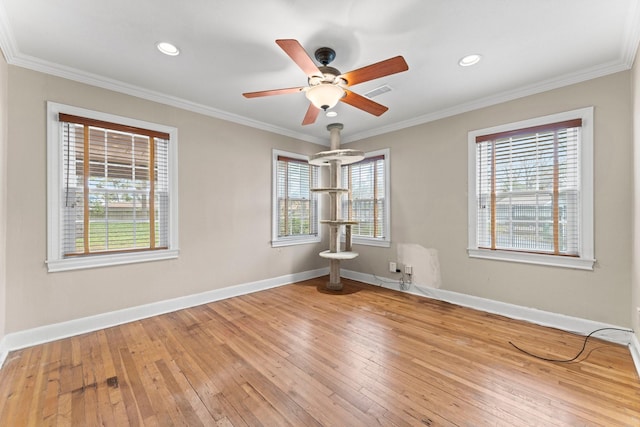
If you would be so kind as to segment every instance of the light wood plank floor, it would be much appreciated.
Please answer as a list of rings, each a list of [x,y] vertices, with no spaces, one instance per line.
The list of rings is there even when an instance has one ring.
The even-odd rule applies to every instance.
[[[408,426],[640,426],[640,383],[627,347],[590,339],[585,354],[574,363],[563,364],[546,362],[527,356],[508,344],[509,340],[538,354],[556,358],[570,358],[579,351],[585,338],[445,303],[345,280],[345,289],[337,294],[324,291],[325,277],[213,303],[13,352],[0,372],[0,426],[201,426]]]

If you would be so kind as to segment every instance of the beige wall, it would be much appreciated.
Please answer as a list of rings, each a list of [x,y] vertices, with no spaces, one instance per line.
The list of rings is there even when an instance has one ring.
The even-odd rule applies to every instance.
[[[388,249],[358,246],[361,257],[344,264],[347,269],[389,277],[386,269],[389,260],[396,260],[398,243],[411,243],[438,250],[443,289],[563,314],[630,327],[629,303],[631,296],[630,276],[631,268],[632,152],[630,72],[617,74],[547,92],[387,134],[352,143],[348,147],[369,150],[391,147],[392,248]],[[574,109],[591,105],[595,106],[595,254],[598,261],[594,272],[467,258],[467,135],[468,131]]]
[[[7,237],[9,250],[7,256],[7,333],[15,331],[225,287],[325,267],[326,263],[316,255],[325,245],[319,244],[271,249],[271,148],[309,154],[327,148],[178,109],[9,65],[9,96],[8,194]],[[45,104],[48,100],[177,127],[179,135],[179,213],[180,257],[176,260],[48,274],[44,263],[46,256],[46,159]]]
[[[8,139],[8,65],[1,51],[0,54],[0,339],[5,336],[6,318],[6,246],[6,213],[7,209],[6,196],[7,191],[6,158]]]
[[[640,340],[640,313],[637,311],[640,306],[640,201],[640,67],[637,54],[632,73],[632,87],[633,105],[632,109],[633,117],[633,157],[634,161],[633,176],[633,193],[634,197],[633,222],[633,239],[632,262],[632,290],[631,307],[632,329],[636,331],[636,335]]]
[[[6,333],[281,275],[327,267],[317,254],[326,244],[297,246],[274,249],[270,247],[271,201],[271,148],[310,154],[327,148],[24,69],[4,64],[0,74],[8,72],[8,97],[7,206],[11,206],[6,215],[8,252],[6,258]],[[632,219],[632,157],[631,72],[624,72],[350,144],[350,148],[369,150],[391,147],[392,219],[392,248],[356,247],[362,256],[342,266],[360,272],[386,276],[387,261],[396,259],[397,243],[412,243],[439,250],[443,289],[618,325],[630,326]],[[46,270],[46,193],[45,104],[48,100],[170,125],[179,128],[180,246],[182,255],[177,260],[50,274]],[[596,269],[590,272],[467,258],[467,131],[591,105],[595,106],[595,209]],[[635,299],[639,280],[634,280]]]

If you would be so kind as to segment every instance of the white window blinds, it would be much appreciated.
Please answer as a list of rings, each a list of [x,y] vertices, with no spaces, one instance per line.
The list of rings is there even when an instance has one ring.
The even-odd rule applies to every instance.
[[[60,113],[59,117],[63,130],[63,180],[61,214],[63,224],[62,237],[62,253],[64,257],[83,255],[161,249],[167,249],[169,237],[169,189],[168,156],[169,135],[161,132],[131,127]]]
[[[318,168],[308,164],[306,160],[277,155],[276,170],[277,238],[288,237],[318,235],[318,207],[317,194],[310,192],[311,188],[318,187]]]
[[[558,255],[579,256],[580,240],[580,159],[579,155],[582,120],[577,119],[476,137],[476,157],[477,247],[483,249],[508,250]]]
[[[342,186],[349,189],[348,195],[342,199],[342,212],[350,220],[358,221],[357,225],[352,226],[352,235],[361,237],[378,238],[385,238],[387,233],[385,216],[387,211],[385,204],[387,204],[385,186],[385,155],[376,155],[365,159],[357,163],[342,167]]]

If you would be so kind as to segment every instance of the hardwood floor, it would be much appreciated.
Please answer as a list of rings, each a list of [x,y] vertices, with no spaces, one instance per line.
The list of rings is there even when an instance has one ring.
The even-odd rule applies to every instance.
[[[378,426],[486,426],[640,426],[640,384],[628,348],[595,339],[589,340],[586,353],[575,362],[565,364],[545,362],[523,354],[509,345],[509,340],[533,352],[553,358],[570,358],[579,351],[585,338],[449,304],[345,280],[345,290],[334,294],[323,290],[326,277],[208,304],[10,353],[0,373],[0,426],[216,426]]]

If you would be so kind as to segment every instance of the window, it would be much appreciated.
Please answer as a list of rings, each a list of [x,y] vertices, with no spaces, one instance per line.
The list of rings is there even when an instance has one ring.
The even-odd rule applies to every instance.
[[[593,112],[592,107],[469,133],[469,256],[586,269],[593,268]]]
[[[341,178],[343,188],[348,188],[347,196],[342,198],[342,216],[350,220],[358,221],[358,225],[352,226],[352,235],[353,243],[360,244],[390,247],[389,182],[388,168],[389,158],[389,149],[367,153],[362,161],[350,165],[342,166]]]
[[[49,272],[172,258],[177,257],[177,129],[48,102],[48,268]]]
[[[306,156],[274,150],[273,155],[273,227],[272,246],[281,246],[317,242],[321,241],[318,231],[318,196],[310,189],[318,187],[318,167],[309,164]]]

